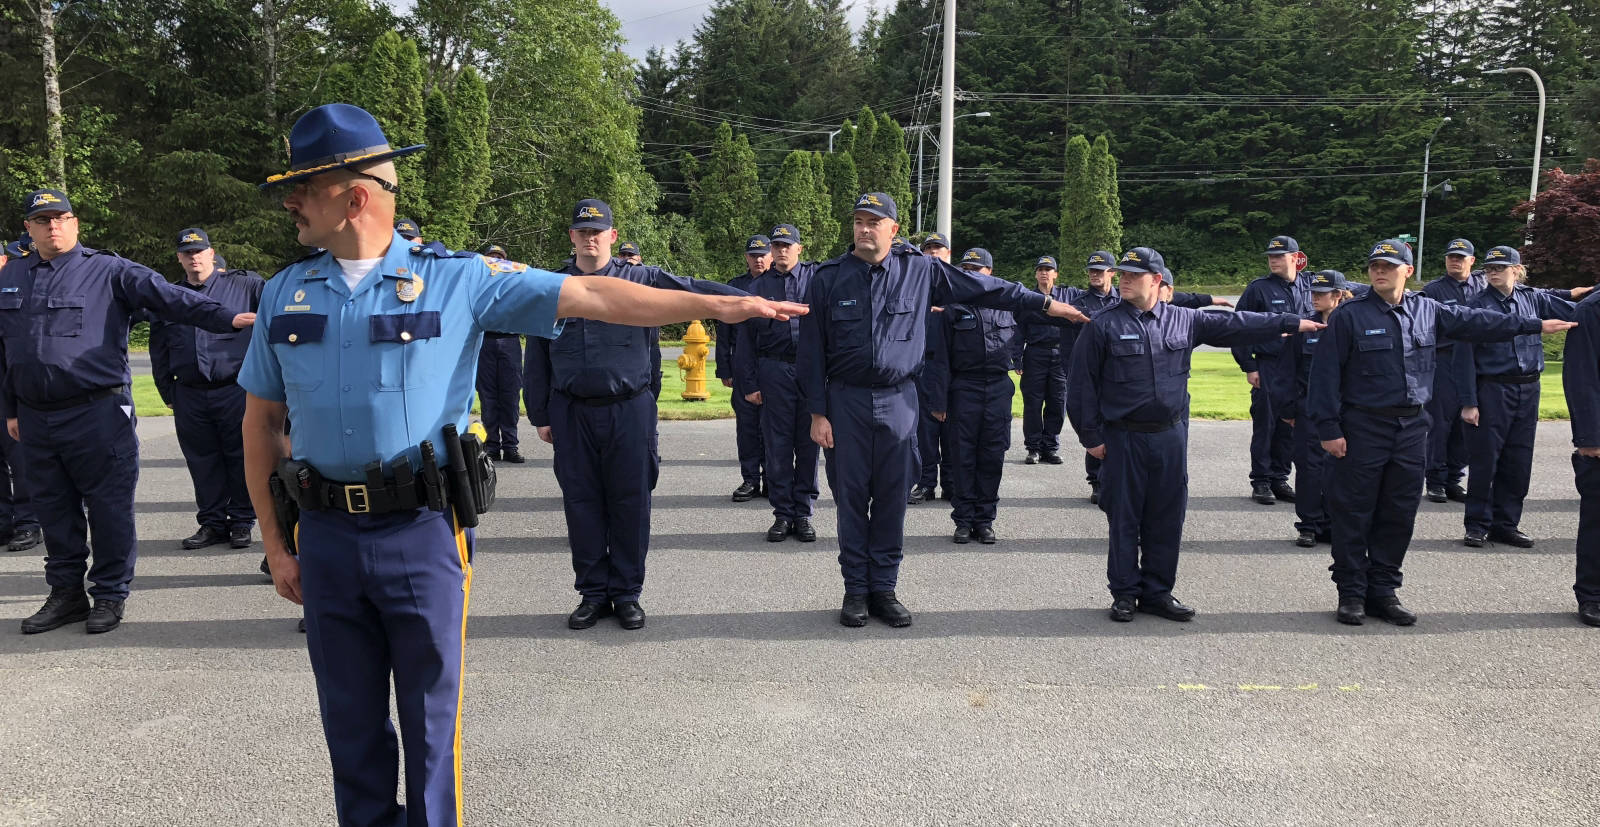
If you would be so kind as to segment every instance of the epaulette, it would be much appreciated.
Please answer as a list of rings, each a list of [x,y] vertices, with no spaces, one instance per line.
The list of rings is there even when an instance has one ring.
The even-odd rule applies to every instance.
[[[273,279],[294,265],[323,254],[327,250],[318,248],[300,257],[283,264],[273,273]]]

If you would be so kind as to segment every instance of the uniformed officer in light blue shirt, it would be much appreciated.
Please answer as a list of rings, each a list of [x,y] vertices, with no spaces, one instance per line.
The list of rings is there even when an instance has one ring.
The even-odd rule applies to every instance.
[[[656,290],[621,279],[571,278],[471,253],[447,253],[404,241],[394,229],[397,181],[393,159],[424,147],[391,148],[373,116],[356,106],[330,103],[303,115],[290,134],[290,172],[270,177],[267,186],[289,185],[284,204],[298,228],[300,242],[320,250],[288,266],[268,283],[240,382],[249,393],[243,428],[248,483],[257,512],[272,513],[269,477],[291,451],[283,435],[286,416],[294,420],[292,458],[315,470],[288,480],[300,513],[293,556],[277,521],[262,520],[263,540],[278,593],[304,606],[308,644],[332,766],[338,823],[456,825],[461,816],[461,678],[473,538],[447,502],[430,507],[420,443],[430,441],[444,461],[447,425],[466,430],[480,343],[485,329],[552,338],[568,316],[649,327],[708,316],[730,321],[805,313],[801,306],[752,298]],[[398,745],[389,714],[391,678],[405,746],[406,802],[397,802]]]

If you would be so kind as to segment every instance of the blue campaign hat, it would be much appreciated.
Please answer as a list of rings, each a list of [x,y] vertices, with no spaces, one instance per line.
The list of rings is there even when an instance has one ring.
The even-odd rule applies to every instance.
[[[1115,268],[1122,272],[1163,274],[1165,267],[1164,257],[1157,251],[1148,247],[1135,247],[1125,252]],[[1170,275],[1163,275],[1163,280],[1167,279]]]
[[[613,216],[612,211],[608,204],[598,199],[582,199],[575,206],[571,223],[568,229],[596,229],[601,230],[613,228]]]
[[[489,244],[481,249],[481,254],[485,256],[498,256],[504,259],[508,257],[506,250],[502,246],[495,244]]]
[[[888,194],[880,192],[870,192],[861,195],[854,204],[853,211],[858,212],[865,212],[892,220],[898,221],[897,204]]]
[[[962,265],[975,265],[980,268],[984,267],[993,268],[993,259],[991,254],[986,249],[979,247],[967,249],[958,263]]]
[[[775,244],[802,244],[800,233],[797,227],[791,224],[779,224],[774,226],[770,234],[770,241]]]
[[[757,234],[750,237],[747,241],[745,251],[747,255],[765,255],[771,253],[771,245],[772,243],[768,237],[764,235]]]
[[[1270,240],[1265,253],[1267,255],[1275,255],[1296,253],[1300,251],[1299,245],[1295,239],[1287,235],[1274,237]]]
[[[1400,265],[1414,265],[1412,249],[1406,244],[1398,239],[1386,239],[1373,246],[1368,257],[1368,262],[1379,261],[1384,261]]]
[[[623,242],[618,249],[618,255],[622,256],[641,255],[638,245],[632,242]]]
[[[1508,246],[1497,246],[1490,249],[1486,255],[1483,263],[1485,267],[1496,265],[1522,265],[1519,249]]]
[[[395,227],[395,231],[408,240],[414,240],[420,238],[421,234],[420,225],[414,220],[407,218],[401,218],[396,221]]]
[[[921,245],[921,249],[925,250],[930,247],[941,246],[948,249],[950,246],[948,238],[943,234],[936,232],[931,232],[926,236]]]
[[[41,189],[31,192],[24,200],[23,207],[24,219],[32,218],[36,215],[48,212],[67,213],[72,211],[72,207],[65,193],[60,190],[52,189]]]
[[[1086,270],[1109,270],[1116,268],[1117,256],[1109,251],[1095,251],[1088,258],[1086,266]]]
[[[1053,270],[1058,268],[1057,262],[1054,257],[1046,255],[1039,258],[1036,262],[1035,269],[1049,268]]]
[[[1347,290],[1345,277],[1342,272],[1334,270],[1322,270],[1315,273],[1309,281],[1309,291],[1315,293],[1323,293]]]
[[[202,228],[188,228],[179,233],[175,247],[178,252],[193,252],[206,249],[211,246],[208,235]]]
[[[1471,241],[1463,238],[1457,238],[1449,242],[1446,248],[1445,256],[1457,255],[1470,257],[1475,256],[1475,248]]]
[[[314,108],[298,119],[290,133],[290,169],[284,173],[269,176],[262,188],[280,185],[337,169],[371,164],[417,152],[425,148],[425,143],[397,149],[390,146],[376,119],[364,109],[350,104],[334,103]]]

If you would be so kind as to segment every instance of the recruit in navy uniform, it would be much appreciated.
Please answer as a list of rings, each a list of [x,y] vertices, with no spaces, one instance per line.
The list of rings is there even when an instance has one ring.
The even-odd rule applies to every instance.
[[[1045,309],[1052,314],[1087,321],[1082,312],[1014,283],[964,271],[895,241],[899,228],[896,205],[890,196],[876,191],[858,197],[853,212],[853,250],[818,267],[808,293],[809,314],[802,319],[797,362],[803,395],[811,415],[811,438],[824,449],[829,484],[837,504],[840,565],[846,589],[839,620],[845,626],[862,627],[870,614],[897,628],[911,625],[912,616],[895,594],[902,553],[907,492],[913,480],[919,399],[913,379],[924,361],[927,307],[953,302],[1018,311]]]
[[[466,611],[471,582],[472,537],[462,520],[480,492],[471,472],[438,474],[438,462],[476,444],[476,439],[448,440],[467,427],[479,348],[486,329],[548,337],[560,334],[559,318],[598,318],[622,324],[648,326],[711,316],[733,321],[795,309],[747,298],[709,297],[651,289],[620,279],[575,279],[469,253],[446,254],[405,241],[393,230],[397,177],[393,160],[423,147],[391,148],[373,116],[353,105],[329,104],[309,111],[290,134],[290,169],[266,184],[286,186],[284,202],[303,244],[320,250],[290,265],[268,283],[240,382],[248,393],[244,427],[246,472],[278,594],[304,606],[308,646],[332,768],[335,808],[340,825],[457,825],[462,811],[461,701]],[[391,679],[404,743],[405,803],[397,801],[400,749],[389,713]],[[294,419],[292,454],[284,436],[285,417]],[[287,473],[289,510],[276,483]],[[297,510],[299,520],[286,533],[282,524]]]
[[[65,192],[39,189],[28,196],[22,208],[35,248],[32,254],[9,261],[0,275],[0,358],[6,380],[0,399],[10,436],[20,442],[32,504],[45,536],[45,576],[51,592],[41,609],[21,623],[24,634],[43,632],[84,620],[87,633],[104,633],[120,625],[134,575],[137,545],[134,520],[134,494],[139,467],[126,340],[134,315],[143,309],[162,319],[193,324],[218,334],[251,325],[254,313],[237,314],[212,299],[168,282],[160,274],[114,254],[80,245],[78,220]]]

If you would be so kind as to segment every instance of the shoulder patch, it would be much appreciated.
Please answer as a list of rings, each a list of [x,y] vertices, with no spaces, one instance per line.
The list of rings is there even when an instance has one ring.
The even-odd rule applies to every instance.
[[[528,270],[528,265],[524,263],[484,256],[480,256],[483,260],[485,264],[494,274],[513,273],[522,272]]]

